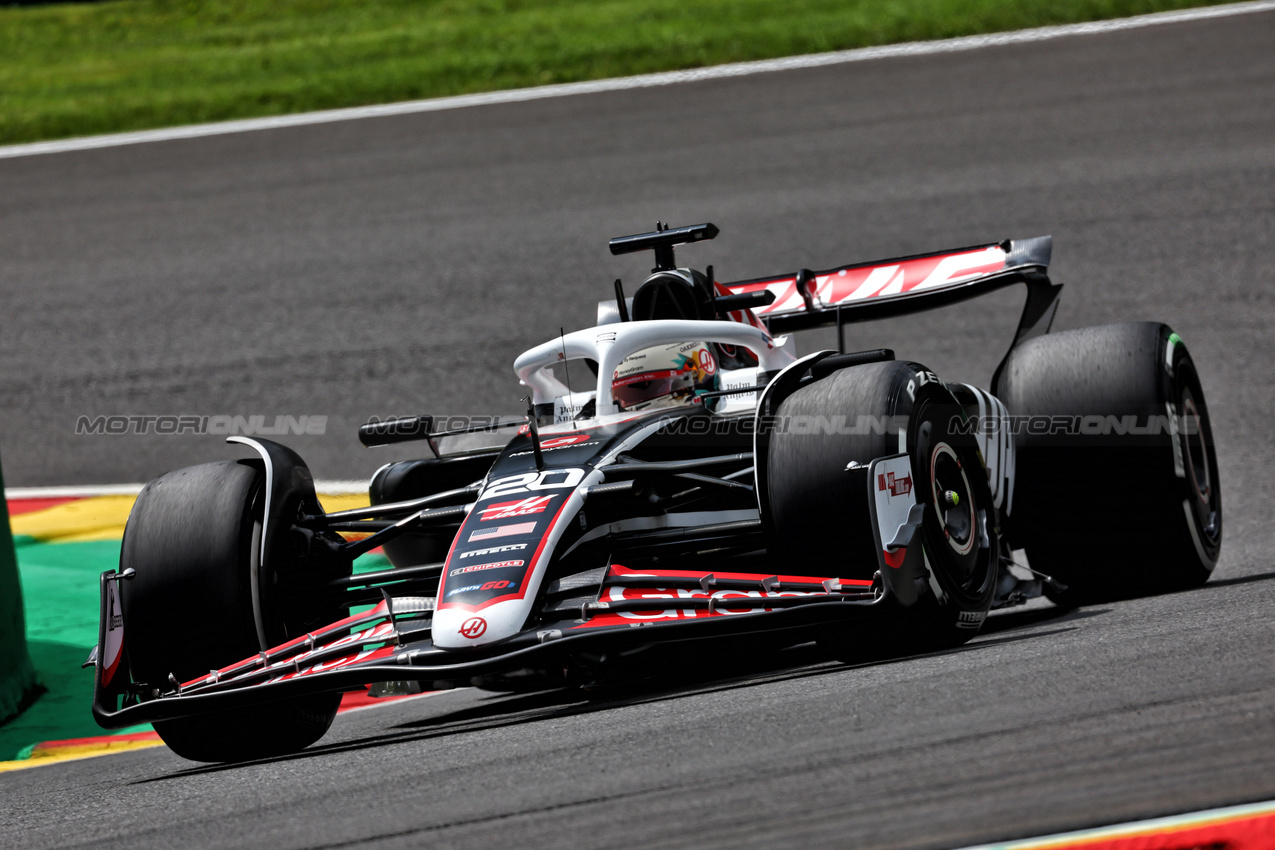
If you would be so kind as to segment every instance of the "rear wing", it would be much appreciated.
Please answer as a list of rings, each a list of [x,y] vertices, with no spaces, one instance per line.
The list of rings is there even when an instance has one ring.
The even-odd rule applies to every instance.
[[[794,273],[722,284],[733,294],[770,291],[775,300],[752,309],[774,335],[882,318],[928,310],[976,297],[1012,284],[1025,283],[1028,287],[1028,299],[1015,341],[1047,331],[1057,305],[1057,295],[1062,286],[1050,283],[1046,272],[1051,258],[1052,237],[1044,236],[831,268],[823,271],[800,270]]]

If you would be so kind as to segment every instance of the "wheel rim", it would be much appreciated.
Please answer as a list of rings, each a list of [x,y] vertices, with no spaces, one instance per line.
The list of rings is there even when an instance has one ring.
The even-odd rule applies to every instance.
[[[978,468],[976,449],[959,439],[949,442],[943,439],[944,431],[940,423],[949,421],[952,409],[945,406],[933,407],[928,406],[919,416],[922,421],[916,435],[916,448],[913,456],[914,470],[927,469],[930,487],[925,499],[928,503],[924,524],[926,549],[931,568],[939,575],[947,592],[958,594],[962,605],[973,604],[994,586],[995,560],[983,545],[985,537],[983,513],[985,497],[981,495],[973,476]]]
[[[1199,527],[1212,546],[1219,535],[1219,512],[1213,459],[1210,450],[1210,432],[1205,416],[1201,411],[1190,386],[1183,387],[1180,398],[1181,423],[1180,432],[1181,453],[1189,491],[1194,498],[1189,500],[1193,504]]]
[[[975,545],[975,501],[962,464],[955,451],[946,442],[939,442],[931,452],[930,471],[932,503],[936,511],[948,545],[958,556],[967,556]]]
[[[1209,505],[1212,486],[1210,471],[1208,465],[1207,451],[1203,441],[1202,422],[1189,389],[1184,391],[1182,403],[1186,464],[1192,487],[1199,502],[1205,505]]]

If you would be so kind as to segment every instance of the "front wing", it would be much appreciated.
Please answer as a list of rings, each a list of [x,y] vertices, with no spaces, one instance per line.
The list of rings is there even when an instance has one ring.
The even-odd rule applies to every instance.
[[[144,693],[127,680],[118,652],[113,670],[107,653],[97,653],[93,712],[100,726],[115,728],[206,713],[314,693],[348,690],[379,681],[418,681],[429,687],[447,687],[481,676],[532,666],[554,657],[580,651],[611,651],[636,646],[805,627],[838,621],[882,609],[888,597],[873,582],[739,574],[698,575],[690,571],[634,571],[610,567],[599,601],[584,604],[574,617],[526,631],[482,650],[462,652],[434,648],[428,636],[433,600],[417,597],[388,598],[370,610],[341,620],[324,629],[184,683],[171,680]],[[112,571],[101,577],[103,617],[99,646],[121,646],[125,623],[109,610],[116,600],[114,584],[122,578]]]
[[[883,483],[872,510],[879,569],[874,580],[813,576],[655,568],[631,569],[615,563],[560,579],[547,588],[539,625],[501,641],[465,650],[435,648],[430,637],[436,598],[383,594],[375,607],[184,683],[171,676],[164,683],[135,683],[128,676],[126,627],[118,601],[118,582],[130,580],[129,571],[102,574],[98,651],[95,655],[94,718],[108,729],[202,714],[315,693],[351,690],[371,683],[413,681],[440,689],[484,676],[530,667],[578,652],[611,652],[639,646],[801,628],[873,616],[886,616],[914,602],[929,577],[921,545],[912,545],[924,511],[909,489],[892,494]],[[906,454],[874,460],[867,468],[867,482],[887,481],[887,475],[912,477]],[[477,614],[461,628],[486,629],[485,621]]]

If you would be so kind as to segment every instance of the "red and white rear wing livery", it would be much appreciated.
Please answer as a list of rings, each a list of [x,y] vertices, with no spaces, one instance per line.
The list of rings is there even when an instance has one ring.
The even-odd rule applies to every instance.
[[[915,302],[921,296],[945,295],[947,300],[964,300],[996,287],[1004,273],[1049,266],[1052,238],[1047,236],[989,244],[941,252],[842,266],[820,271],[803,270],[788,274],[721,284],[732,294],[768,292],[775,296],[772,302],[752,308],[752,313],[765,320],[774,332],[785,332],[825,324],[834,315],[843,311],[847,321],[868,319],[864,312],[894,315],[937,306],[926,296],[924,305]],[[791,318],[813,320],[775,322]]]

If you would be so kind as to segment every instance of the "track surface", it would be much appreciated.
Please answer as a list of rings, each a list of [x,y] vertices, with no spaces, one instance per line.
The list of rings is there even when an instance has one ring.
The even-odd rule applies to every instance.
[[[1270,658],[1275,579],[1266,509],[1275,493],[1269,438],[1275,415],[1275,280],[1269,261],[1275,224],[1275,13],[953,55],[892,60],[675,87],[0,162],[0,286],[10,310],[0,342],[0,446],[9,485],[141,481],[170,467],[226,455],[214,437],[74,437],[79,414],[326,414],[328,435],[290,439],[321,478],[362,477],[393,455],[357,450],[351,433],[368,415],[517,411],[509,361],[559,328],[585,326],[613,276],[640,279],[645,258],[610,258],[604,240],[653,225],[714,220],[724,231],[715,243],[682,249],[684,261],[715,264],[722,279],[1044,233],[1056,235],[1054,278],[1068,284],[1056,328],[1151,317],[1170,322],[1188,342],[1204,377],[1220,448],[1227,522],[1223,561],[1213,582],[1200,591],[1060,613],[1048,608],[993,617],[987,633],[960,651],[853,669],[798,654],[799,667],[695,687],[667,687],[584,702],[495,697],[469,689],[341,717],[321,745],[296,758],[229,768],[198,768],[159,749],[0,775],[0,845],[409,846],[574,845],[947,847],[1275,797],[1275,665]],[[1018,302],[1007,295],[991,319],[975,307],[859,333],[855,345],[887,344],[950,377],[985,381],[1008,340]]]

